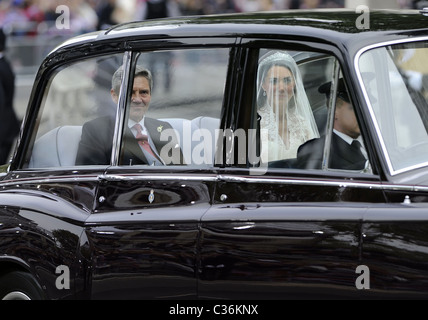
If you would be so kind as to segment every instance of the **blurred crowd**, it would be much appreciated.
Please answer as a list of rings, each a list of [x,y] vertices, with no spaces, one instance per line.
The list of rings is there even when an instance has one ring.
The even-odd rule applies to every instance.
[[[143,20],[147,18],[147,6],[152,4],[159,5],[166,2],[168,9],[167,16],[194,15],[205,15],[209,14],[288,9],[330,7],[344,7],[344,0],[0,0],[0,25],[8,34],[19,35],[34,35],[52,32],[62,32],[83,33],[106,28],[111,25],[132,21]],[[70,27],[66,29],[59,29],[56,24],[57,18],[65,18],[69,16]],[[65,5],[68,12],[62,11]]]
[[[0,25],[7,34],[16,35],[33,35],[49,33],[68,32],[76,34],[103,29],[111,25],[127,22],[147,19],[147,8],[149,4],[154,7],[167,3],[168,12],[158,12],[159,16],[204,15],[218,13],[225,13],[305,8],[345,7],[345,0],[0,0]],[[416,8],[416,3],[421,1],[409,0],[397,0],[401,8]],[[69,18],[69,28],[59,28],[56,24],[59,18]],[[68,12],[61,11],[65,6]]]

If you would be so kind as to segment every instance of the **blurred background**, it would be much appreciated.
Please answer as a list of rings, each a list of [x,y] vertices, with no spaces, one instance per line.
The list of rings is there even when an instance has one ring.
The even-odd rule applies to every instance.
[[[371,9],[385,8],[390,9],[415,9],[428,6],[428,1],[398,0],[235,0],[71,0],[0,0],[0,25],[7,36],[6,50],[5,54],[11,63],[16,76],[16,90],[14,100],[14,108],[20,120],[24,116],[35,75],[42,60],[52,49],[65,40],[76,35],[106,28],[112,25],[130,21],[143,20],[160,16],[201,15],[220,13],[294,9],[319,8],[355,8],[359,5],[366,5]],[[153,9],[162,2],[166,2],[167,12],[151,14],[148,9],[151,4]],[[65,5],[69,12],[70,20],[58,25],[58,19],[65,12],[57,10]]]

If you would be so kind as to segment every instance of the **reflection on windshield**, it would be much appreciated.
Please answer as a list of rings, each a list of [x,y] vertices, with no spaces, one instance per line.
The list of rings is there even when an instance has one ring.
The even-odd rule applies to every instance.
[[[370,102],[373,119],[378,130],[391,173],[398,173],[409,169],[428,165],[428,43],[422,42],[382,47],[370,50],[362,54],[358,65],[364,85],[364,93]]]

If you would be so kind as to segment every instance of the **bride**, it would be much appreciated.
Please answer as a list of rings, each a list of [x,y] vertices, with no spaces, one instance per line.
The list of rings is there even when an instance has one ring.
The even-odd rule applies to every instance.
[[[265,54],[260,60],[258,70],[257,86],[258,90],[257,100],[258,106],[258,112],[261,118],[262,146],[261,158],[263,162],[267,162],[284,159],[296,158],[298,147],[308,140],[319,137],[317,126],[304,88],[299,70],[294,60],[288,53],[281,51],[275,51]]]

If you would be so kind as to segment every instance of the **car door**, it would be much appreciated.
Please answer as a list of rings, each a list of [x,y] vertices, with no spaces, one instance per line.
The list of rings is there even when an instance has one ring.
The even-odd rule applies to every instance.
[[[426,76],[426,57],[428,52],[426,40],[414,42],[410,39],[406,42],[379,44],[372,50],[362,49],[358,54],[356,68],[362,81],[362,88],[367,100],[368,107],[371,113],[380,152],[385,178],[383,186],[389,203],[371,207],[364,219],[363,230],[364,237],[362,262],[367,267],[370,283],[370,290],[363,290],[366,297],[400,299],[426,299],[428,275],[427,234],[428,193],[427,164],[428,155],[427,86],[426,81],[422,81]]]
[[[386,202],[380,179],[375,170],[366,168],[360,171],[332,169],[327,161],[319,168],[302,168],[296,166],[297,157],[286,159],[270,159],[266,162],[259,161],[264,145],[268,144],[270,130],[263,132],[260,108],[256,103],[258,81],[255,76],[260,72],[259,59],[270,54],[277,55],[290,54],[298,64],[305,92],[310,102],[320,135],[327,145],[320,159],[333,156],[328,147],[332,139],[332,131],[335,99],[328,99],[317,90],[324,83],[346,76],[341,73],[340,63],[332,53],[304,47],[300,51],[298,45],[288,46],[284,43],[277,43],[270,48],[253,41],[243,44],[248,48],[246,52],[249,63],[243,81],[247,94],[242,97],[240,117],[232,140],[236,142],[232,151],[235,160],[234,164],[219,171],[219,179],[214,196],[214,205],[203,217],[201,227],[201,249],[199,294],[203,297],[222,298],[276,299],[287,298],[354,298],[361,295],[356,285],[358,267],[361,263],[362,237],[362,219],[373,204]],[[373,166],[373,159],[368,155],[369,163]],[[298,81],[297,74],[293,80]],[[248,148],[239,149],[243,145]]]
[[[143,123],[149,132],[148,121],[156,123],[154,132],[150,132],[151,139],[155,140],[155,135],[164,135],[165,139],[174,142],[157,150],[159,158],[164,161],[164,165],[139,164],[135,157],[126,155],[126,133],[116,135],[119,146],[115,163],[101,177],[93,213],[86,222],[86,233],[92,252],[92,299],[146,299],[195,298],[197,291],[197,265],[200,218],[211,206],[217,175],[214,169],[215,136],[222,122],[224,94],[230,75],[228,70],[232,44],[235,40],[226,41],[231,44],[197,49],[171,47],[160,50],[148,49],[147,42],[133,44],[137,48],[142,45],[145,51],[134,51],[128,65],[130,77],[128,88],[122,89],[124,103],[122,116],[123,132],[127,132],[128,116],[134,98],[133,85],[138,78],[135,66],[149,66],[153,81],[150,104]],[[167,154],[162,151],[170,146],[174,151],[178,145],[180,150],[178,162],[166,160]],[[141,152],[134,149],[133,154]]]
[[[83,280],[87,277],[85,265],[87,257],[80,249],[79,240],[84,231],[84,222],[92,212],[99,182],[99,176],[104,173],[109,163],[87,166],[78,166],[75,162],[82,130],[82,125],[94,117],[109,114],[114,118],[116,107],[109,97],[110,84],[105,85],[104,75],[109,74],[112,66],[122,64],[124,53],[100,53],[95,57],[87,54],[86,47],[82,44],[83,57],[78,50],[61,53],[70,59],[57,58],[55,50],[37,76],[18,149],[3,189],[9,193],[2,196],[9,200],[2,202],[16,213],[17,224],[24,230],[16,241],[22,241],[23,245],[20,250],[13,249],[10,255],[28,263],[46,291],[47,297],[54,299],[84,295],[86,286]],[[67,268],[69,286],[65,289],[56,284],[56,271],[59,266]]]

